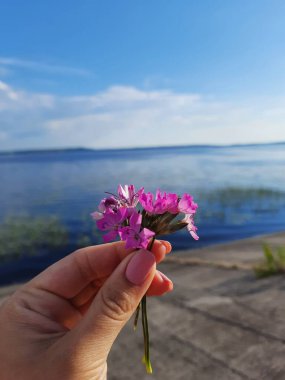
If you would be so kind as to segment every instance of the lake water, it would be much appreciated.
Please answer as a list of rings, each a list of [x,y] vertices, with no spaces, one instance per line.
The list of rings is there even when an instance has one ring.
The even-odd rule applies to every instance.
[[[94,226],[89,215],[97,206],[105,191],[115,192],[118,184],[134,184],[138,187],[144,186],[147,191],[153,191],[157,188],[167,191],[181,193],[190,192],[199,204],[199,211],[197,215],[197,224],[199,228],[200,241],[196,242],[184,231],[169,237],[175,249],[194,248],[285,229],[285,144],[280,144],[274,145],[222,147],[186,147],[96,151],[86,151],[82,150],[33,153],[0,154],[0,223],[4,222],[8,217],[16,219],[23,216],[30,217],[57,215],[68,230],[69,236],[68,250],[76,247],[81,238],[87,237],[91,242],[98,243],[101,238],[91,233]],[[50,256],[44,254],[30,258],[24,257],[17,261],[2,263],[0,272],[2,283],[12,278],[22,278],[20,272],[26,273],[25,278],[67,252],[52,252]]]

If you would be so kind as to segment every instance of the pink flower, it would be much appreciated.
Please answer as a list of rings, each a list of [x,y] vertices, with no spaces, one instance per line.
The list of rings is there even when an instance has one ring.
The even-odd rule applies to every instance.
[[[166,205],[167,211],[171,213],[171,214],[175,214],[178,213],[178,198],[177,194],[171,193],[164,193],[164,195],[166,199]]]
[[[129,223],[130,221],[130,226],[126,227],[121,227],[119,230],[119,234],[122,240],[126,241],[126,248],[142,248],[147,249],[148,243],[150,238],[156,234],[154,232],[146,228],[141,229],[142,215],[138,213],[133,213],[130,218]]]
[[[118,230],[126,219],[128,215],[128,209],[126,208],[121,207],[115,212],[111,210],[107,210],[102,217],[98,220],[97,221],[97,228],[103,231],[110,231],[105,235],[103,237],[104,242],[108,242],[115,239],[116,238],[118,234]]]
[[[191,235],[195,240],[199,240],[199,237],[196,232],[199,229],[194,225],[194,221],[193,216],[192,214],[186,214],[184,220],[183,218],[182,222],[188,223],[187,228],[187,229]]]
[[[153,198],[153,194],[149,192],[150,193],[144,193],[140,196],[139,201],[144,209],[148,212],[151,213],[154,211]]]
[[[135,189],[134,185],[119,185],[118,188],[119,201],[121,202],[122,206],[132,207],[136,207],[137,204],[139,200],[140,195],[144,192],[144,188],[142,188],[136,192]]]
[[[103,214],[103,213],[97,211],[93,211],[95,212],[91,213],[91,217],[96,220],[98,220],[102,219],[104,215]]]
[[[148,213],[155,214],[162,214],[166,212],[171,212],[169,213],[175,214],[179,212],[178,209],[178,197],[176,194],[170,193],[165,193],[167,192],[162,193],[159,189],[158,191],[157,189],[155,201],[153,198],[153,194],[151,193],[144,193],[141,195],[139,200],[142,206]]]
[[[115,199],[112,195],[111,197],[103,198],[100,203],[98,207],[98,210],[102,213],[107,212],[105,211],[110,210],[117,211],[117,210],[120,206],[120,204],[117,199]]]
[[[193,197],[189,194],[185,193],[181,198],[178,204],[178,211],[186,214],[193,214],[195,213],[198,206],[193,200]]]
[[[96,220],[99,220],[103,218],[105,212],[110,211],[112,211],[116,212],[120,206],[120,204],[118,200],[113,197],[109,197],[107,198],[103,198],[100,203],[98,207],[98,211],[91,213],[91,217]]]

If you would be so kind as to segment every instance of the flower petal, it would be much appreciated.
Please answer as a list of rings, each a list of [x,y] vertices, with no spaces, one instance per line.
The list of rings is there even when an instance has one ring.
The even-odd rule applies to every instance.
[[[116,231],[114,230],[113,230],[109,232],[103,236],[103,239],[105,243],[107,243],[116,239],[118,235]]]
[[[99,220],[103,218],[103,213],[96,211],[92,213],[91,212],[91,217],[96,220]]]

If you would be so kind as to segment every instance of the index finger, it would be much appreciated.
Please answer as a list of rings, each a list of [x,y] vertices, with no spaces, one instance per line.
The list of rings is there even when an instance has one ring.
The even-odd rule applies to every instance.
[[[125,249],[125,242],[116,242],[100,245],[87,247],[79,250],[62,259],[51,266],[28,283],[27,286],[33,286],[53,293],[61,297],[69,299],[76,296],[79,293],[89,284],[95,281],[99,283],[106,279],[126,256],[130,254],[134,250]],[[152,252],[156,257],[157,262],[161,261],[164,257],[165,253],[170,252],[172,246],[167,242],[156,240],[153,245]]]

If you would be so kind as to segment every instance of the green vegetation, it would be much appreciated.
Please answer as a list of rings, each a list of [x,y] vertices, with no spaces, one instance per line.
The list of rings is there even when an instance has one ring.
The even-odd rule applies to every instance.
[[[231,187],[225,187],[227,188],[217,189],[211,192],[201,192],[199,197],[202,201],[211,203],[219,205],[222,209],[230,207],[244,207],[245,205],[251,209],[254,208],[255,210],[262,209],[271,210],[277,208],[281,202],[283,205],[285,201],[285,192],[277,190],[262,188],[253,188]]]
[[[92,239],[89,235],[85,235],[83,234],[82,236],[81,234],[77,240],[77,246],[81,248],[83,248],[91,245],[94,244],[94,240],[93,242]]]
[[[11,258],[11,256],[31,255],[35,255],[35,254],[62,248],[68,243],[68,234],[66,229],[62,224],[57,217],[47,216],[49,217],[39,217],[35,218],[27,217],[19,217],[7,218],[0,226],[0,260]]]
[[[217,222],[224,223],[228,222],[239,225],[247,222],[259,216],[267,214],[276,214],[279,212],[280,208],[285,206],[285,192],[277,190],[264,188],[231,187],[227,187],[208,192],[200,191],[195,199],[198,203],[200,205],[196,219],[197,224],[199,224],[200,220],[211,220],[215,219]]]
[[[266,277],[278,274],[285,273],[285,247],[279,247],[275,249],[275,251],[267,245],[265,243],[263,247],[264,260],[262,263],[254,267],[254,271],[257,277],[260,278]]]

